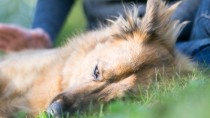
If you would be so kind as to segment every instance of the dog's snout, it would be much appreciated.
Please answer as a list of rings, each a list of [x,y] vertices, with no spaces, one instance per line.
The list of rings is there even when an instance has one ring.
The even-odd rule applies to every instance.
[[[62,93],[58,95],[52,100],[52,101],[50,105],[48,107],[46,113],[47,111],[48,116],[54,117],[57,118],[62,118],[66,116],[67,114],[65,113],[70,113],[74,112],[75,108],[74,110],[74,104],[75,102],[73,98],[75,97],[65,94],[67,93]]]
[[[55,101],[51,103],[47,109],[47,111],[46,111],[48,115],[48,116],[52,117],[52,116],[56,118],[62,118],[63,110],[63,102],[59,100],[57,101]]]

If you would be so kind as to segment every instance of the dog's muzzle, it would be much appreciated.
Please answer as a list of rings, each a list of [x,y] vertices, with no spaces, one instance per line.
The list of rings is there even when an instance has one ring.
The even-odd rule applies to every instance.
[[[56,101],[52,103],[52,105],[51,103],[47,109],[47,111],[46,111],[49,117],[60,118],[64,117],[62,116],[63,114],[63,109],[62,111],[63,107],[63,103],[60,101]]]

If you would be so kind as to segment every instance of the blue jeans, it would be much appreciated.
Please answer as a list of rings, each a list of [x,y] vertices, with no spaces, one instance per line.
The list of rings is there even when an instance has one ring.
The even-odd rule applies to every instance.
[[[193,61],[195,61],[201,64],[210,68],[210,0],[201,0],[198,9],[197,13],[195,17],[194,22],[192,29],[191,35],[189,40],[184,42],[177,42],[177,43],[176,47],[183,53],[191,57]]]
[[[33,22],[32,28],[40,28],[44,30],[44,31],[48,33],[53,43],[55,40],[59,32],[60,31],[63,24],[64,23],[67,16],[75,0],[37,0],[37,3],[36,10]]]

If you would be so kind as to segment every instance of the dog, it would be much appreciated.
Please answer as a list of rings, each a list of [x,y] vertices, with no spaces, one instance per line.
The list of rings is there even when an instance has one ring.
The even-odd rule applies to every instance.
[[[132,10],[126,10],[126,17],[119,16],[116,20],[110,20],[110,24],[100,29],[82,34],[70,40],[64,46],[54,49],[38,50],[19,53],[7,56],[1,59],[0,64],[0,117],[11,117],[11,114],[18,111],[24,111],[33,116],[38,114],[41,111],[45,111],[56,116],[61,117],[61,111],[73,113],[77,110],[85,110],[91,102],[96,105],[102,102],[107,102],[116,98],[123,97],[127,91],[136,91],[139,85],[148,85],[157,75],[157,73],[163,73],[168,79],[175,73],[187,73],[192,71],[195,66],[193,62],[175,49],[175,42],[182,28],[185,26],[186,22],[181,22],[171,19],[172,14],[179,4],[179,2],[169,6],[164,2],[160,0],[148,0],[145,14],[142,18],[138,17],[137,7]]]

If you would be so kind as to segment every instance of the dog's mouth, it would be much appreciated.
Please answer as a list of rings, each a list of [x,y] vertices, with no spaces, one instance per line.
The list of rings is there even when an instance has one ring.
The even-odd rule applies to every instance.
[[[48,116],[50,117],[54,116],[52,117],[58,118],[62,118],[63,114],[64,114],[63,109],[63,103],[60,101],[56,101],[51,104],[50,105],[47,109],[47,111],[46,111]]]
[[[57,118],[65,118],[67,116],[73,116],[77,111],[81,112],[86,110],[90,104],[95,105],[100,101],[97,99],[97,95],[95,94],[77,95],[69,95],[65,93],[61,94],[59,94],[51,103],[47,109],[46,111],[48,115],[49,116]]]
[[[54,98],[48,107],[46,111],[49,116],[52,116],[56,118],[65,118],[66,115],[72,116],[77,111],[83,111],[87,109],[90,104],[95,105],[100,101],[101,100],[99,100],[102,95],[101,92],[105,87],[106,89],[107,84],[105,83],[106,84],[101,84],[101,86],[98,86],[91,89],[90,85],[89,87],[85,86],[84,87],[77,90],[73,92],[74,91],[69,92],[65,92],[58,95]],[[82,89],[83,91],[80,90]]]
[[[106,103],[113,99],[117,97],[123,96],[124,93],[134,87],[136,79],[136,76],[130,75],[130,76],[120,80],[116,79],[118,81],[110,81],[98,82],[92,81],[75,88],[76,89],[70,89],[58,95],[53,99],[51,103],[47,109],[47,113],[52,116],[58,118],[66,117],[65,116],[66,114],[70,116],[74,116],[77,111],[81,112],[86,111],[89,107],[90,105],[95,107],[96,109],[101,102]]]
[[[49,116],[52,116],[56,118],[62,118],[67,116],[65,115],[71,116],[78,110],[82,110],[84,108],[86,108],[81,106],[83,106],[87,103],[86,102],[82,102],[85,100],[82,100],[82,96],[81,95],[78,99],[77,96],[73,95],[70,96],[65,93],[62,93],[55,97],[55,98],[51,103],[47,109],[47,111],[46,111]]]

